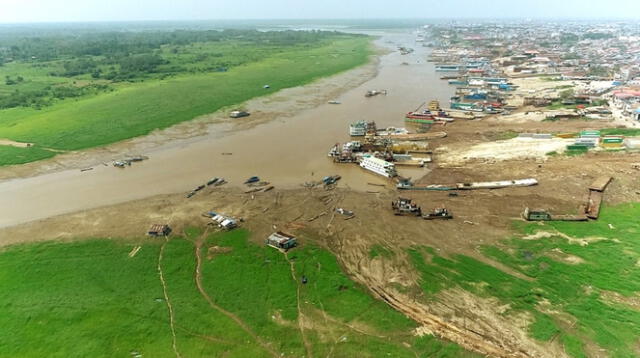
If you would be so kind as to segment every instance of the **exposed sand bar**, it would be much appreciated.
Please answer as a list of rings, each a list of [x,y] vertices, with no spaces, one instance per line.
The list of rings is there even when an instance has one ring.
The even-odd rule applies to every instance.
[[[297,187],[306,181],[317,180],[325,175],[340,174],[344,178],[341,184],[357,190],[367,190],[367,182],[384,182],[383,178],[367,173],[353,165],[336,165],[327,158],[328,148],[336,142],[348,140],[347,124],[360,119],[375,120],[380,126],[404,126],[402,114],[435,97],[445,104],[453,90],[434,72],[434,64],[425,62],[427,50],[416,45],[412,33],[385,33],[375,44],[393,51],[397,45],[415,47],[417,52],[404,56],[395,51],[382,55],[373,63],[303,87],[285,90],[270,96],[249,101],[245,106],[255,114],[250,117],[231,121],[222,114],[214,114],[136,139],[103,148],[62,155],[50,161],[0,170],[0,178],[9,178],[0,183],[0,228],[57,215],[168,193],[186,192],[214,176],[224,177],[234,185],[240,185],[248,176],[257,175],[279,187]],[[129,153],[149,156],[149,160],[121,169],[102,165]],[[364,93],[370,89],[388,89],[388,95],[365,99]],[[423,173],[421,169],[400,172],[414,177]],[[326,104],[329,99],[339,99],[340,105]],[[88,166],[94,167],[92,171],[79,171]]]

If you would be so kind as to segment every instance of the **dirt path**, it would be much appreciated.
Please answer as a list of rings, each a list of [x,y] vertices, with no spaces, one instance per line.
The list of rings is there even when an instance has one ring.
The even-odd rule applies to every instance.
[[[289,262],[292,278],[296,284],[297,307],[298,313],[298,324],[301,335],[308,357],[311,358],[313,357],[313,354],[311,346],[306,337],[304,330],[304,315],[302,312],[300,302],[300,283],[297,278],[295,271],[294,263],[289,259],[287,252],[284,252],[285,259]]]
[[[207,341],[224,344],[231,345],[239,345],[243,343],[229,341],[215,337],[194,332],[180,325],[176,325],[176,328],[184,333]]]
[[[223,314],[234,321],[264,349],[274,357],[279,357],[279,355],[265,342],[244,322],[236,315],[224,309],[215,303],[207,293],[202,284],[202,275],[201,271],[202,261],[201,249],[204,243],[204,240],[208,231],[204,231],[206,232],[196,241],[195,246],[196,267],[195,276],[195,281],[198,289],[203,298],[207,301],[211,308]]]
[[[169,311],[170,325],[172,337],[172,347],[175,354],[177,358],[182,358],[177,348],[177,342],[175,330],[175,321],[173,309],[167,292],[167,288],[163,273],[161,264],[165,247],[168,242],[168,238],[166,238],[160,249],[158,260],[157,268],[159,275],[160,280],[163,288],[163,292],[166,303]]]
[[[431,330],[439,336],[458,343],[464,347],[491,357],[502,357],[507,358],[520,357],[525,358],[539,356],[533,353],[502,346],[491,337],[486,336],[478,332],[462,329],[454,325],[447,323],[440,318],[430,313],[418,304],[410,304],[406,300],[399,298],[393,293],[380,286],[368,284],[368,286],[373,293],[392,307],[402,313]]]

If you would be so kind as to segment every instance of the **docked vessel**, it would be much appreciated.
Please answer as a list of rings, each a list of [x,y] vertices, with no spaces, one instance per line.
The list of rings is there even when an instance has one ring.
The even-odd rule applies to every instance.
[[[480,114],[475,114],[474,112],[464,111],[457,111],[453,110],[455,111],[449,111],[448,114],[451,118],[458,119],[462,119],[473,120],[482,115]]]
[[[436,73],[437,72],[456,72],[460,71],[460,67],[462,66],[455,64],[439,64],[435,66]]]
[[[449,79],[447,84],[461,86],[465,86],[469,84],[468,82],[463,80],[457,79]]]
[[[376,127],[375,122],[367,122],[363,120],[360,120],[360,121],[350,124],[349,128],[349,132],[350,136],[365,136],[367,133],[376,131]]]
[[[392,178],[398,175],[397,174],[394,164],[378,158],[372,157],[365,157],[360,161],[360,166],[365,169],[388,178]]]
[[[431,112],[427,111],[417,112],[419,111],[415,111],[413,112],[408,112],[405,116],[405,122],[417,123],[422,124],[432,124],[435,122],[435,118]]]
[[[352,136],[365,136],[366,132],[366,122],[361,120],[355,123],[350,124],[349,127],[349,135]]]
[[[451,109],[461,110],[464,111],[479,112],[483,112],[484,110],[483,106],[477,103],[452,102],[450,105]]]
[[[328,151],[328,156],[334,159],[332,160],[337,163],[352,163],[357,162],[359,156],[357,152],[360,152],[362,149],[362,144],[358,141],[353,141],[342,144],[337,143]]]
[[[485,189],[496,189],[510,187],[523,187],[537,185],[538,181],[533,178],[526,178],[528,179],[510,180],[487,182],[459,183],[456,184],[456,188],[460,190]]]
[[[387,128],[380,130],[376,130],[376,135],[381,136],[385,136],[402,135],[409,134],[409,131],[405,128],[387,127]]]
[[[428,103],[427,109],[422,111],[417,110],[412,112],[407,113],[405,116],[405,121],[408,122],[423,124],[432,124],[436,122],[450,122],[455,121],[449,114],[442,110],[440,106],[439,101],[433,100]]]

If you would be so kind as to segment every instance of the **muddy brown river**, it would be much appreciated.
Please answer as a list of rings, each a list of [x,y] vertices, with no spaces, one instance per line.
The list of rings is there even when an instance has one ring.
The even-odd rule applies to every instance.
[[[241,130],[228,130],[229,123],[211,123],[204,134],[159,141],[155,145],[137,146],[150,159],[123,169],[101,164],[104,158],[91,158],[91,150],[83,154],[83,163],[37,175],[10,179],[0,182],[0,228],[58,215],[169,193],[186,192],[213,177],[224,177],[233,185],[241,185],[247,177],[256,175],[279,188],[298,187],[307,181],[318,180],[327,175],[340,174],[343,178],[339,184],[357,190],[371,190],[367,183],[385,183],[386,179],[349,164],[335,164],[327,158],[327,153],[332,144],[349,140],[348,124],[361,119],[377,121],[379,127],[393,126],[404,127],[403,117],[405,113],[432,99],[447,103],[453,91],[434,69],[434,64],[426,61],[429,50],[416,43],[412,31],[371,33],[380,36],[375,45],[391,52],[378,56],[377,71],[356,69],[350,73],[340,74],[318,86],[316,98],[322,98],[322,104],[287,114],[287,104],[293,101],[304,102],[305,98],[282,98],[295,91],[286,90],[273,95],[273,102],[279,101],[279,112],[283,114]],[[400,175],[415,177],[423,175],[426,169],[400,169]],[[364,93],[371,89],[387,89],[388,95],[365,98]],[[329,99],[339,100],[341,104],[327,104],[325,96],[336,94],[335,88],[350,88]],[[414,53],[402,56],[396,49],[399,45],[416,49]],[[93,170],[80,171],[88,160]],[[248,121],[257,120],[252,116],[235,120]],[[348,81],[362,84],[351,87]],[[41,163],[40,167],[47,167],[48,163]],[[370,76],[366,80],[357,76]]]

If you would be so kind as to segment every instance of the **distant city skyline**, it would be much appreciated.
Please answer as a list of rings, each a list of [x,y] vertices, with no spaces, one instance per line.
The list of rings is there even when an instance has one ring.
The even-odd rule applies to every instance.
[[[379,0],[324,0],[320,1],[292,0],[212,0],[108,0],[0,0],[0,23],[51,22],[137,21],[154,20],[181,20],[282,19],[388,19],[411,18],[551,18],[578,18],[640,19],[640,0],[613,0],[596,2],[580,0],[539,0],[535,1],[499,0],[482,2],[474,0],[430,1],[420,0],[400,0],[391,2]]]

